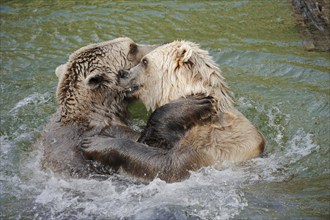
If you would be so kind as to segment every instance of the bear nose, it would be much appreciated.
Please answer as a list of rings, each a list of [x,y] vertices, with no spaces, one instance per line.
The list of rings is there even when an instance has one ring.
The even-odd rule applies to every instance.
[[[118,71],[120,78],[127,78],[129,75],[129,71],[125,70],[119,70],[119,73]]]

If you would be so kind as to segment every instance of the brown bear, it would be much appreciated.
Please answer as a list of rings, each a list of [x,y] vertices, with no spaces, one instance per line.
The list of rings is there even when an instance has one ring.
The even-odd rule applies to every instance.
[[[131,129],[127,126],[127,102],[125,98],[126,92],[118,84],[118,71],[123,68],[130,68],[137,64],[143,56],[155,48],[155,46],[139,45],[129,38],[118,38],[110,41],[94,44],[83,47],[71,54],[67,63],[60,66],[56,69],[56,74],[59,79],[56,95],[58,106],[57,112],[52,117],[43,132],[40,140],[44,150],[44,154],[42,158],[42,167],[49,169],[53,172],[75,177],[87,176],[91,173],[92,167],[84,161],[76,147],[83,136],[87,134],[89,135],[94,133],[107,132],[116,137],[124,137],[133,139],[137,139],[139,134]]]
[[[78,143],[83,137],[95,134],[132,139],[137,141],[139,134],[127,126],[127,110],[128,102],[127,91],[118,85],[119,81],[119,70],[125,68],[130,68],[138,63],[142,57],[157,46],[138,45],[129,38],[119,38],[114,40],[96,44],[89,45],[78,50],[71,55],[67,63],[59,66],[55,72],[59,79],[56,96],[59,107],[57,111],[51,119],[49,123],[46,127],[41,138],[41,143],[44,149],[44,154],[42,160],[42,167],[49,169],[53,172],[72,177],[86,177],[91,174],[113,172],[103,166],[87,163],[83,160],[77,148]],[[213,107],[212,103],[209,98],[189,98],[173,104],[173,108],[169,108],[158,117],[165,118],[167,114],[173,115],[181,110],[182,114],[176,118],[188,129],[193,126],[194,120],[198,123],[208,119]],[[184,112],[188,105],[194,106],[194,108],[189,108],[190,112]]]
[[[112,139],[98,136],[84,139],[81,144],[81,150],[86,158],[91,159],[120,168],[132,175],[147,180],[151,180],[157,176],[166,181],[170,182],[183,180],[189,176],[189,171],[194,171],[206,166],[215,165],[222,165],[224,161],[235,162],[241,162],[258,156],[264,151],[265,141],[261,134],[244,115],[234,108],[221,72],[207,51],[200,49],[196,43],[182,41],[176,41],[157,48],[145,56],[138,65],[127,71],[121,71],[121,82],[123,86],[132,90],[134,96],[142,100],[146,107],[153,110],[175,100],[192,95],[201,94],[213,96],[216,101],[216,108],[218,112],[208,123],[194,126],[187,130],[181,138],[174,142],[174,146],[157,148],[148,146],[143,140],[152,140],[151,135],[144,131],[145,137],[140,138],[141,143],[126,139]]]

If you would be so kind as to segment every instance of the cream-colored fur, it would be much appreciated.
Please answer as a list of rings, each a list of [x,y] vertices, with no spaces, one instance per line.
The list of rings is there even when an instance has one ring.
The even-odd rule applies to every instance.
[[[183,151],[188,148],[199,152],[200,165],[206,166],[221,163],[225,161],[240,162],[256,157],[263,152],[265,144],[264,138],[254,125],[240,112],[234,108],[232,100],[228,93],[228,89],[220,70],[206,50],[200,49],[198,45],[194,43],[186,41],[176,41],[159,47],[145,56],[138,65],[131,69],[128,82],[123,81],[123,86],[130,86],[134,87],[139,86],[138,90],[134,92],[135,96],[142,100],[146,107],[153,110],[160,106],[175,100],[179,98],[200,93],[213,96],[217,101],[218,114],[215,118],[212,123],[202,126],[196,126],[188,131],[175,150],[179,151]]]

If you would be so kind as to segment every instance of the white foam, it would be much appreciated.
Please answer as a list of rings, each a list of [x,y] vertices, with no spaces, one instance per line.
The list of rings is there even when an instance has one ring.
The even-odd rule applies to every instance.
[[[12,146],[10,140],[9,142],[5,136],[0,136],[0,149],[1,155],[5,155],[8,154],[9,151]],[[0,163],[4,161],[2,160],[0,160]]]
[[[60,213],[66,211],[69,206],[71,209],[80,210],[80,216],[96,215],[102,217],[124,218],[131,216],[137,216],[142,217],[142,213],[148,214],[147,210],[156,210],[161,208],[174,206],[181,210],[182,209],[191,216],[198,216],[204,219],[227,219],[236,215],[243,208],[247,205],[243,195],[239,190],[239,186],[245,178],[241,178],[246,174],[244,172],[227,169],[221,171],[210,168],[206,168],[199,172],[193,172],[191,177],[183,182],[173,183],[169,184],[159,179],[154,180],[148,184],[137,184],[133,183],[129,184],[122,189],[113,177],[103,181],[79,179],[63,179],[52,177],[46,182],[45,189],[37,196],[36,201],[44,206],[51,207],[53,213]]]
[[[313,135],[309,133],[305,133],[303,129],[298,129],[296,133],[291,140],[288,141],[287,145],[290,146],[287,150],[285,156],[286,154],[287,159],[290,164],[296,162],[302,158],[310,154],[315,151],[319,151],[319,146],[314,143],[313,140]]]

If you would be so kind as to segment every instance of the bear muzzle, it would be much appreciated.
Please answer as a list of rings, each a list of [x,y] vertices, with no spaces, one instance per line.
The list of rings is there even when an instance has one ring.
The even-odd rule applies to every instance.
[[[119,79],[119,84],[124,90],[127,94],[131,93],[131,94],[138,90],[139,90],[140,86],[141,88],[142,86],[137,84],[135,81],[134,77],[131,77],[131,75],[130,71],[126,70],[120,70],[118,71]]]
[[[128,78],[128,77],[130,74],[130,72],[126,70],[122,69],[123,70],[119,70],[118,73],[120,78],[124,78],[122,79]]]

